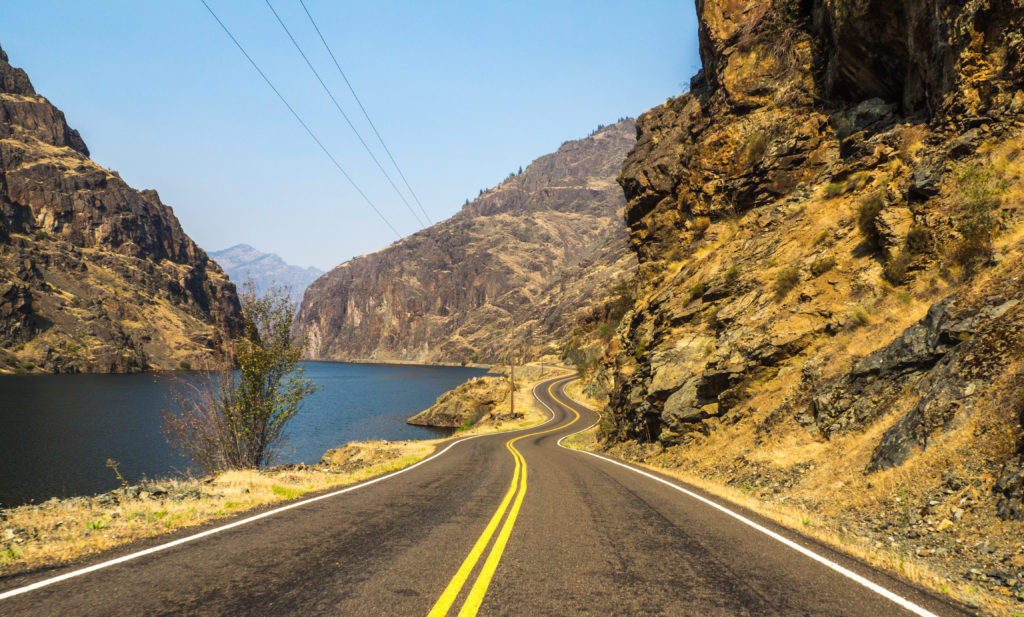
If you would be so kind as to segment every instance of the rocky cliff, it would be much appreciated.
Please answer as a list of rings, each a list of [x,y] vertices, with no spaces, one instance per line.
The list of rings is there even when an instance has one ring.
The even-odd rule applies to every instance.
[[[697,0],[702,67],[687,93],[639,117],[638,138],[619,179],[628,200],[625,216],[639,265],[633,305],[603,359],[611,385],[605,443],[653,445],[651,458],[740,486],[745,490],[836,515],[842,535],[875,532],[902,523],[901,550],[934,556],[962,576],[1024,601],[1021,547],[1009,542],[972,546],[975,539],[1022,531],[993,521],[1022,517],[1021,414],[1024,409],[1024,249],[1022,224],[1024,108],[1024,8],[1007,0],[954,3],[941,0],[809,0],[801,2]]]
[[[490,362],[535,353],[557,353],[559,340],[571,330],[573,314],[603,297],[614,279],[631,274],[636,262],[626,249],[626,232],[621,216],[624,199],[615,179],[626,153],[634,142],[634,121],[625,119],[580,140],[568,142],[464,206],[455,216],[374,253],[345,262],[313,283],[307,290],[298,318],[312,357],[319,359]]]
[[[185,234],[169,206],[163,205],[155,191],[135,191],[116,174],[94,163],[80,134],[68,126],[63,113],[35,92],[25,72],[10,65],[6,54],[0,49],[0,372],[119,372],[177,368],[182,362],[201,363],[218,343],[221,333],[234,331],[241,317],[234,287],[216,264]]]
[[[300,305],[304,292],[308,285],[325,273],[314,267],[305,268],[286,263],[280,256],[272,253],[264,253],[248,245],[241,244],[219,251],[210,252],[210,257],[217,262],[236,285],[244,285],[249,281],[253,282],[255,292],[261,295],[273,287],[288,288],[290,297],[297,308]]]

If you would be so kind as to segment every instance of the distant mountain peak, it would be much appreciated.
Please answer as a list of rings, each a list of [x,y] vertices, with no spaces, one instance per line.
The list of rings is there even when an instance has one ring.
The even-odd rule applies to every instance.
[[[274,286],[289,288],[291,297],[296,306],[301,302],[303,294],[310,283],[324,273],[315,267],[302,267],[289,264],[276,254],[263,252],[247,244],[238,244],[226,249],[211,252],[209,256],[221,266],[236,285],[242,286],[251,280],[257,292],[262,293]]]

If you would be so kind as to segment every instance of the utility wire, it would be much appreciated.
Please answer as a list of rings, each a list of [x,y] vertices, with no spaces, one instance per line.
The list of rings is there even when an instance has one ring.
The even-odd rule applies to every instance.
[[[200,0],[213,17],[254,68],[284,104],[296,119],[340,172],[391,230],[401,239],[401,235],[391,223],[360,188],[323,144],[320,140],[303,120],[247,52],[231,32],[216,14],[205,0]]]
[[[316,22],[306,6],[303,0],[298,1],[306,13],[318,35],[323,43],[342,78],[346,84],[361,110],[363,114],[401,178],[409,192],[415,200],[423,214],[431,224],[433,223],[423,206],[383,139],[341,67],[335,55],[326,41]]]
[[[300,54],[323,88],[334,105],[384,176],[417,221],[421,227],[426,225],[405,197],[376,157],[342,108],[309,59],[269,0],[265,0],[265,2]]]

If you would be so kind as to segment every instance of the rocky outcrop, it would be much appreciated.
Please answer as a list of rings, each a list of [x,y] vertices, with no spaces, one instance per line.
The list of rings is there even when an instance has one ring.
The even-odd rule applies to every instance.
[[[748,382],[770,376],[822,337],[836,336],[850,320],[836,309],[837,300],[877,293],[878,280],[861,280],[851,268],[882,266],[885,277],[898,284],[969,231],[951,221],[949,203],[977,189],[964,186],[961,158],[1012,140],[1017,131],[1014,121],[1024,99],[1019,91],[1021,64],[1013,61],[1024,48],[1019,34],[1022,12],[1010,2],[973,3],[961,8],[934,2],[882,4],[859,1],[795,3],[698,1],[702,70],[691,82],[691,92],[646,113],[638,121],[638,140],[619,178],[629,201],[625,212],[631,243],[640,261],[639,294],[614,371],[619,381],[613,401],[622,436],[673,442],[679,435],[727,414],[743,400]],[[923,348],[915,362],[937,362],[945,348]],[[819,226],[811,237],[799,238],[796,230],[811,219]],[[822,412],[817,408],[834,423],[849,421],[849,413]],[[896,360],[872,357],[853,369],[854,376],[870,363]],[[844,209],[853,215],[829,217],[828,209]],[[910,380],[911,367],[892,367]]]
[[[134,191],[115,173],[94,164],[79,133],[68,126],[63,113],[35,92],[25,72],[9,65],[6,54],[0,51],[0,358],[2,371],[89,372],[119,372],[176,368],[183,363],[200,363],[214,351],[224,333],[237,329],[240,313],[235,290],[219,267],[185,234],[170,207],[163,204],[155,191]]]
[[[624,120],[581,140],[568,142],[467,204],[455,216],[374,253],[345,262],[309,286],[297,320],[311,357],[319,359],[491,362],[529,353],[558,353],[558,341],[570,331],[573,314],[602,298],[613,280],[632,273],[636,259],[626,251],[626,236],[621,217],[623,197],[613,179],[634,139],[634,121]]]
[[[219,251],[211,252],[210,257],[217,262],[236,285],[244,285],[251,282],[255,293],[262,295],[272,288],[287,289],[296,308],[300,305],[304,293],[309,284],[325,273],[314,267],[303,268],[286,263],[280,256],[261,252],[250,246],[242,244]]]
[[[997,509],[999,516],[1008,520],[1024,520],[1024,455],[1014,460],[1007,462],[1003,469],[1003,473],[996,482],[995,489],[999,498]]]
[[[429,408],[408,419],[407,423],[415,425],[454,428],[471,426],[496,410],[503,403],[507,406],[509,395],[509,379],[502,377],[485,376],[473,379],[444,394]]]
[[[957,416],[974,408],[983,392],[1020,355],[1019,342],[1006,334],[1024,332],[1024,295],[1020,278],[1015,276],[992,287],[1008,291],[1009,295],[995,295],[960,303],[968,306],[958,307],[955,295],[933,305],[924,319],[909,328],[893,342],[863,358],[847,373],[837,380],[820,384],[811,401],[812,425],[829,437],[843,431],[865,428],[866,424],[888,415],[899,405],[915,401],[898,421],[886,430],[872,456],[868,471],[893,467],[905,461],[915,446],[924,447],[935,432],[947,427]]]

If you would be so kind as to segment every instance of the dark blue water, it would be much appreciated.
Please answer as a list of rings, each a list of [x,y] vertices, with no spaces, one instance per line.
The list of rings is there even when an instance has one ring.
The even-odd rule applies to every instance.
[[[161,410],[168,407],[173,375],[66,375],[6,376],[0,379],[0,504],[8,506],[60,496],[91,494],[110,490],[120,485],[106,463],[109,458],[120,462],[120,471],[131,483],[145,477],[168,477],[187,469],[190,463],[172,450],[161,434]],[[287,428],[288,440],[279,462],[317,462],[326,450],[354,440],[384,439],[388,441],[436,437],[448,431],[407,425],[404,420],[432,404],[444,392],[486,371],[472,368],[352,364],[311,362],[306,365],[306,375],[323,388],[311,397]]]

